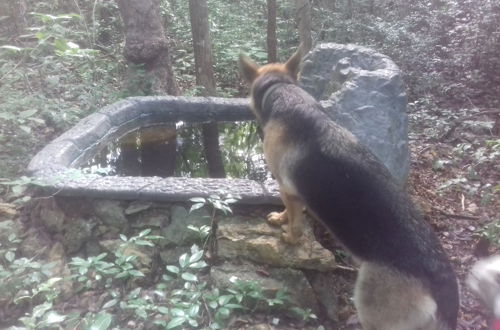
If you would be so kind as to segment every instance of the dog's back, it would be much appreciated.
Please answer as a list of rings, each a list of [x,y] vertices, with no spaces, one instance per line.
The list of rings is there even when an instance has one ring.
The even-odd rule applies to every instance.
[[[357,285],[355,297],[361,318],[371,315],[364,323],[369,324],[375,329],[440,329],[439,322],[444,323],[443,328],[455,329],[458,306],[458,290],[454,272],[432,229],[422,219],[404,191],[398,185],[387,170],[373,154],[359,144],[350,133],[333,122],[310,95],[294,84],[283,84],[275,87],[265,97],[261,113],[268,113],[268,120],[281,123],[285,130],[286,141],[300,149],[299,156],[290,167],[289,176],[310,212],[332,232],[353,255],[363,261]],[[440,318],[438,322],[432,322],[435,314]],[[415,315],[415,320],[411,319],[410,315]]]

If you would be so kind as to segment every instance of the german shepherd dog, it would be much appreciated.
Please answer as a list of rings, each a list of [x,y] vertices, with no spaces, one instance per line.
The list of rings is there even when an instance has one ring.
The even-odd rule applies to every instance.
[[[366,148],[359,144],[352,134],[332,121],[314,98],[296,84],[301,58],[299,50],[285,64],[273,63],[260,67],[249,58],[241,54],[239,63],[242,75],[251,85],[251,107],[263,131],[263,144],[265,157],[269,168],[279,184],[281,198],[286,209],[281,213],[273,212],[268,215],[268,221],[283,228],[282,239],[287,243],[296,244],[300,241],[304,211],[323,224],[360,263],[360,267],[354,293],[354,300],[362,326],[367,330],[378,330],[455,329],[459,303],[456,277],[451,265],[434,232],[417,211],[409,197],[379,160]]]

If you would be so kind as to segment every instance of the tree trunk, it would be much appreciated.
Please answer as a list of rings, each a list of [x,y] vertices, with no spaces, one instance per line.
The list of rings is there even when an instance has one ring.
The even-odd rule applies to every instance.
[[[347,17],[348,19],[352,19],[353,17],[354,5],[353,1],[355,0],[347,0]]]
[[[133,91],[134,94],[156,95],[167,94],[174,95],[178,94],[178,90],[174,78],[169,56],[168,44],[165,35],[160,14],[160,0],[119,0],[118,4],[125,28],[125,44],[124,55],[129,63],[129,76],[133,80],[138,78],[142,81],[138,84],[140,90]],[[144,70],[145,75],[137,74],[140,69]],[[129,80],[129,87],[132,83]],[[137,85],[137,81],[132,82]]]
[[[278,61],[277,56],[277,45],[276,28],[277,30],[276,23],[276,17],[277,7],[276,0],[267,0],[267,44],[268,62],[273,63]]]
[[[297,12],[298,23],[299,37],[301,45],[301,52],[302,56],[308,53],[312,47],[311,24],[311,5],[309,0],[296,0],[296,4]]]
[[[213,63],[209,21],[208,20],[208,6],[206,0],[189,0],[189,5],[190,17],[195,63],[196,81],[197,85],[204,87],[203,96],[216,96],[216,91],[215,77],[213,69]],[[218,128],[216,123],[202,124],[204,149],[207,161],[209,176],[214,177],[225,177],[225,173],[219,146],[219,137]]]

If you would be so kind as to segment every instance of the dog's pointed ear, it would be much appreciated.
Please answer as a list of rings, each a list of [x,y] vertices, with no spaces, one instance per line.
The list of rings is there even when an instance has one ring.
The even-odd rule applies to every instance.
[[[252,83],[256,78],[258,74],[258,70],[259,66],[252,60],[247,56],[240,54],[239,59],[239,65],[240,71],[243,77],[247,82]]]
[[[285,65],[286,68],[291,76],[296,80],[298,79],[298,75],[300,67],[301,59],[301,46],[299,46],[298,50],[289,58]]]

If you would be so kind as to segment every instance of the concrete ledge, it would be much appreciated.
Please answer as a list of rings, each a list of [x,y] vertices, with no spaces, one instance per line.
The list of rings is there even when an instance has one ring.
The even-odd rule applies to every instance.
[[[112,176],[102,177],[97,174],[84,174],[76,168],[93,156],[96,149],[114,139],[118,138],[127,132],[143,125],[183,121],[200,123],[218,121],[239,121],[252,120],[253,116],[249,110],[247,99],[231,99],[195,97],[191,98],[183,97],[163,96],[165,97],[132,97],[108,106],[98,112],[83,119],[76,125],[44,148],[33,158],[28,167],[28,171],[35,179],[44,183],[44,190],[49,193],[65,196],[133,200],[143,200],[177,202],[187,201],[192,197],[229,194],[241,197],[240,203],[249,204],[281,204],[275,182],[260,183],[252,180],[172,177],[168,178],[152,177],[122,177]]]

